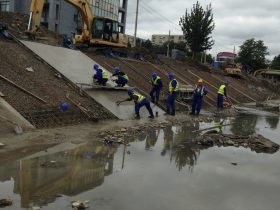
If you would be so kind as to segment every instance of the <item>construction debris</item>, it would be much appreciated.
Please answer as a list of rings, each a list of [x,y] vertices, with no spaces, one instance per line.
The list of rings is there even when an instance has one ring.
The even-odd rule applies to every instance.
[[[266,138],[261,135],[253,135],[245,136],[229,134],[217,134],[210,133],[203,135],[199,136],[196,140],[196,144],[201,145],[201,147],[207,148],[215,146],[222,146],[226,147],[229,146],[240,147],[249,148],[253,151],[257,152],[258,153],[268,153],[272,154],[278,151],[279,149],[279,145]]]
[[[71,202],[72,208],[72,210],[80,210],[87,209],[90,207],[88,205],[89,201],[79,202],[81,201],[73,201]]]
[[[31,67],[29,67],[25,69],[29,72],[34,72],[33,68]]]
[[[0,208],[7,207],[7,206],[11,206],[13,203],[12,199],[8,198],[6,199],[0,199]]]

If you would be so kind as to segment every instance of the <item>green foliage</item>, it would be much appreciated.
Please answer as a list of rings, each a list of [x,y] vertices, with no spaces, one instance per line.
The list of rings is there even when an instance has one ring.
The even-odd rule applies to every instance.
[[[254,70],[265,68],[267,67],[267,61],[265,57],[265,56],[269,54],[267,46],[265,46],[263,41],[261,40],[256,41],[253,37],[252,39],[246,40],[240,47],[240,51],[238,54],[238,62],[242,63],[242,65],[248,65]]]
[[[280,53],[279,55],[274,57],[274,59],[273,59],[270,67],[273,69],[280,70]]]
[[[153,46],[151,41],[149,39],[147,40],[144,42],[143,42],[142,46],[147,49],[152,49]]]
[[[214,44],[214,40],[213,40],[211,35],[213,30],[215,26],[212,11],[211,4],[207,5],[206,10],[203,9],[201,5],[200,5],[198,1],[192,8],[190,13],[188,13],[187,8],[184,16],[180,18],[180,20],[179,25],[180,25],[185,36],[185,39],[192,52],[193,56],[193,60],[195,58],[197,53],[207,50],[211,49]]]

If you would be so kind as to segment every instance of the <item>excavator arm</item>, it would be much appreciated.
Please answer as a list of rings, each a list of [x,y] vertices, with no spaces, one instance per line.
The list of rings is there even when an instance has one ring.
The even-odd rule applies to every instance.
[[[45,1],[46,0],[32,0],[30,7],[30,14],[28,26],[27,32],[31,33],[35,33],[38,29],[40,25],[40,22],[43,8]]]
[[[83,30],[82,37],[78,36],[76,36],[76,39],[80,39],[85,41],[89,41],[91,37],[92,32],[92,28],[93,18],[94,18],[92,10],[87,0],[64,0],[75,7],[79,12],[81,16],[83,26]]]
[[[91,8],[87,0],[63,0],[70,4],[74,6],[79,12],[81,16],[83,26],[83,30],[82,34],[77,36],[76,39],[79,41],[89,41],[91,36],[92,31],[93,15]],[[45,1],[46,0],[33,0],[31,1],[30,10],[30,16],[28,26],[27,33],[34,36],[36,32],[40,26],[40,22],[43,8]]]

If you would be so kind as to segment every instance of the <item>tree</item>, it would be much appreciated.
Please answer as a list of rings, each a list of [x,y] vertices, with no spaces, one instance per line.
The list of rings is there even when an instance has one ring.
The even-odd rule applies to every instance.
[[[274,60],[273,58],[271,65],[269,66],[273,69],[275,69],[280,70],[280,53],[279,55],[274,57]]]
[[[142,46],[147,49],[151,49],[153,47],[152,43],[149,39],[145,41]]]
[[[239,62],[243,65],[249,65],[253,70],[265,68],[267,67],[267,61],[265,57],[265,56],[269,54],[267,50],[268,50],[267,46],[265,46],[263,41],[261,40],[256,41],[253,37],[252,39],[247,40],[240,46],[240,50],[238,54],[238,62]]]
[[[206,10],[203,9],[201,5],[200,5],[198,1],[192,8],[190,13],[188,13],[187,8],[184,16],[180,18],[179,25],[180,25],[185,36],[185,39],[192,52],[192,58],[195,59],[197,54],[198,53],[207,50],[211,49],[214,44],[214,40],[212,38],[211,34],[214,29],[215,26],[212,11],[211,4],[210,4],[206,6]]]

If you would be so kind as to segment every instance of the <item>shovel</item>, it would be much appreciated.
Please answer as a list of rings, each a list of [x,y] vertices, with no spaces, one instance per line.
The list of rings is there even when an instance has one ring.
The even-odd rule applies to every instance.
[[[23,132],[23,131],[22,127],[15,122],[10,120],[5,117],[0,115],[0,119],[2,119],[14,125],[14,132],[18,135],[22,134]]]

